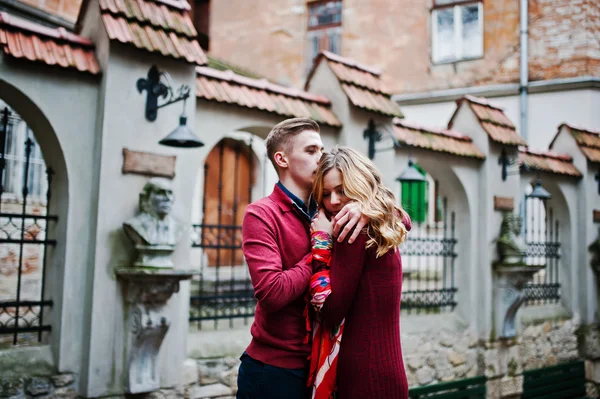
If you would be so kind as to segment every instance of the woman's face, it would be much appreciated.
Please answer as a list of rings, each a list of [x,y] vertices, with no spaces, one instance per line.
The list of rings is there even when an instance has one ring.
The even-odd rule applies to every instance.
[[[344,193],[342,174],[338,169],[332,169],[323,175],[323,203],[327,212],[332,215],[336,215],[350,200]]]

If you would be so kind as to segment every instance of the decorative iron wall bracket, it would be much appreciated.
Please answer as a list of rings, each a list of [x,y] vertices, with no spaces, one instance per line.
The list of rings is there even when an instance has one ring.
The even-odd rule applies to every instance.
[[[506,148],[503,148],[500,156],[498,160],[498,164],[501,165],[502,171],[502,181],[506,181],[508,175],[515,175],[520,173],[520,170],[514,171],[508,171],[509,166],[513,166],[519,162],[518,156],[512,157],[509,156]]]
[[[145,113],[146,119],[151,122],[155,121],[157,117],[157,113],[158,109],[189,98],[191,89],[186,85],[182,85],[178,90],[178,95],[175,97],[171,82],[168,74],[159,71],[155,64],[150,69],[146,78],[140,78],[137,82],[137,89],[141,94],[145,89],[147,93]],[[159,98],[166,99],[166,102],[159,105],[158,102]],[[161,78],[166,81],[166,84],[161,81]]]

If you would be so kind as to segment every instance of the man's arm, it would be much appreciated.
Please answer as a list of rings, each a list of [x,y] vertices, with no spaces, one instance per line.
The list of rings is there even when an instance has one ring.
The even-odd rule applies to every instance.
[[[242,247],[248,266],[256,297],[264,309],[273,312],[282,308],[298,298],[306,292],[312,272],[312,264],[307,262],[310,252],[293,267],[287,270],[283,270],[281,256],[276,236],[273,228],[269,226],[269,218],[259,207],[249,206],[244,216],[242,230],[243,240]]]

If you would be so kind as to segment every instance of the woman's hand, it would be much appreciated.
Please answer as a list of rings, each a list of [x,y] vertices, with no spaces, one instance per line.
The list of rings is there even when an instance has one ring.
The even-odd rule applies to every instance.
[[[325,213],[324,209],[320,209],[317,215],[313,219],[311,223],[311,233],[318,231],[323,231],[328,233],[331,235],[333,231],[333,222],[328,219]]]

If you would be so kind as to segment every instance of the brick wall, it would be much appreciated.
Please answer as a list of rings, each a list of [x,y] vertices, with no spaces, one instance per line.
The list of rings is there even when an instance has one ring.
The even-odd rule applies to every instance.
[[[74,23],[76,20],[83,0],[18,0],[23,3],[40,9],[49,13],[60,17]]]
[[[430,2],[421,0],[343,0],[342,54],[364,64],[378,66],[384,70],[384,81],[396,92],[412,92],[487,84],[519,82],[519,1],[491,0],[484,1],[484,57],[476,60],[443,65],[433,65],[430,60]],[[301,87],[304,83],[306,69],[304,64],[307,11],[306,0],[252,1],[230,0],[225,2],[213,0],[211,20],[211,54],[250,69],[271,79]],[[596,0],[530,0],[530,80],[536,80],[589,75],[600,76],[600,6]]]

